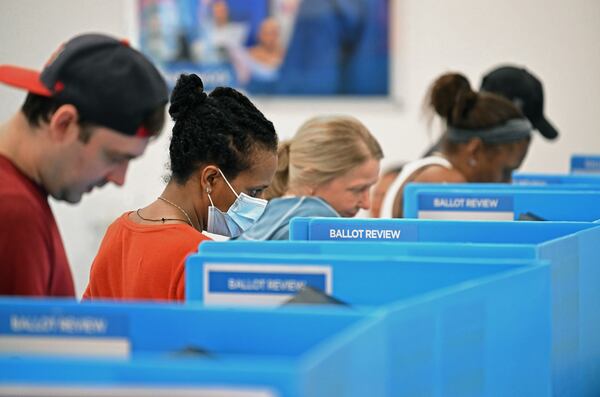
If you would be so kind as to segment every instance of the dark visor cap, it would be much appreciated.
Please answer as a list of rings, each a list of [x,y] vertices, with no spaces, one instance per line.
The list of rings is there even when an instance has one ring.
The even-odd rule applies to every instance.
[[[144,120],[168,102],[168,92],[166,82],[152,63],[142,54],[128,45],[126,41],[120,40],[101,34],[83,34],[73,38],[63,45],[53,54],[41,73],[36,71],[14,66],[0,65],[0,82],[29,91],[34,94],[51,97],[62,104],[72,104],[77,108],[83,120],[109,128],[126,135],[144,137],[156,135],[159,131],[147,131],[142,124]]]
[[[544,94],[542,84],[539,80],[525,69],[513,66],[503,66],[495,69],[484,76],[481,85],[481,90],[498,94],[511,100],[523,113],[530,121],[534,127],[546,138],[551,140],[557,138],[559,133],[553,125],[545,118],[543,109],[544,105]]]

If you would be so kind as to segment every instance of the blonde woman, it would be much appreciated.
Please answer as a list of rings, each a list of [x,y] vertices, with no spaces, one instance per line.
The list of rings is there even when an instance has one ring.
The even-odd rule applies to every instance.
[[[289,223],[293,217],[353,217],[361,209],[370,209],[370,189],[378,180],[381,159],[383,155],[380,145],[364,125],[355,118],[344,116],[324,116],[311,119],[304,123],[292,139],[281,144],[278,150],[278,168],[272,183],[265,195],[271,199],[262,216],[252,227],[238,238],[242,240],[288,240]]]

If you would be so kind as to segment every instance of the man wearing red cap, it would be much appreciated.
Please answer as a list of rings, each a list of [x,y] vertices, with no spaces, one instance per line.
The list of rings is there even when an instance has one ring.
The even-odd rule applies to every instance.
[[[72,203],[79,202],[83,194],[109,182],[122,186],[129,161],[143,154],[150,138],[160,133],[164,123],[164,107],[168,99],[166,84],[154,66],[140,53],[123,42],[101,34],[85,34],[73,38],[55,52],[41,73],[13,66],[0,65],[0,82],[26,90],[28,94],[20,111],[0,127],[0,217],[4,220],[0,225],[0,295],[74,296],[73,280],[57,225],[47,200],[48,195]]]

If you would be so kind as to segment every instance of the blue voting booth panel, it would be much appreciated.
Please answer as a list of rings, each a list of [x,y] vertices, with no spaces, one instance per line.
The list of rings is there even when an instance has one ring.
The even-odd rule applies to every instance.
[[[200,253],[189,256],[186,262],[186,301],[213,304],[253,305],[262,304],[276,306],[293,297],[304,284],[316,288],[354,306],[382,306],[423,293],[532,264],[534,260],[506,258],[502,260],[459,258],[420,258],[371,255],[358,257],[345,255],[295,255],[224,253]]]
[[[390,367],[397,382],[393,383],[396,396],[551,396],[551,387],[548,381],[550,370],[549,325],[548,321],[538,323],[535,330],[529,329],[530,315],[539,316],[540,306],[546,305],[548,281],[529,273],[526,279],[517,280],[507,273],[486,281],[478,282],[471,288],[459,288],[440,299],[422,299],[423,305],[414,305],[409,302],[401,302],[391,307],[388,323],[395,339],[406,342],[390,344]],[[546,346],[530,346],[529,342],[541,336],[545,340]],[[529,381],[521,376],[521,371],[529,372]],[[514,301],[506,298],[514,293],[517,294]],[[528,295],[526,284],[535,292]],[[521,308],[515,312],[515,305],[526,305]],[[548,327],[541,331],[538,327]],[[540,363],[540,354],[544,361]]]
[[[580,263],[587,264],[582,275],[583,280],[580,284],[580,303],[579,310],[581,322],[580,329],[580,358],[582,366],[581,378],[583,391],[586,396],[600,395],[600,317],[598,313],[598,302],[600,302],[600,288],[598,288],[598,280],[600,280],[600,263],[598,251],[599,241],[598,234],[584,233],[580,236]]]
[[[533,259],[537,256],[531,246],[520,244],[464,243],[429,242],[400,242],[378,241],[355,241],[351,244],[342,245],[335,241],[240,241],[233,240],[225,242],[208,241],[199,245],[199,252],[206,254],[216,253],[231,254],[266,254],[289,255],[335,255],[370,256],[450,258],[462,257],[483,258],[512,258]]]
[[[506,189],[488,188],[481,185],[472,187],[465,185],[458,185],[463,187],[456,187],[451,184],[442,185],[432,184],[408,184],[404,190],[404,218],[470,220],[511,220],[518,219],[524,215],[531,214],[544,220],[557,221],[594,221],[600,217],[600,191],[564,189],[560,190],[549,190],[531,189],[526,186],[514,185],[506,185]]]
[[[305,240],[320,241],[349,241],[430,242],[491,243],[537,244],[593,227],[594,224],[587,222],[513,222],[491,221],[444,221],[440,220],[349,218],[293,218],[290,224],[290,240],[301,241]]]
[[[600,174],[600,155],[571,155],[570,168],[571,173],[576,174]]]
[[[207,253],[208,249],[188,258],[186,270],[186,299],[207,301],[213,292],[211,271],[220,272],[230,266],[231,294],[238,299],[224,302],[231,304],[252,304],[253,294],[277,295],[280,290],[268,291],[269,279],[277,279],[272,266],[282,267],[279,274],[291,278],[290,272],[298,267],[325,266],[330,268],[331,281],[328,293],[358,309],[368,305],[380,305],[390,310],[387,319],[391,395],[427,395],[440,396],[459,391],[465,395],[550,395],[550,276],[547,264],[530,260],[441,258],[423,259],[389,256],[361,256],[252,253]],[[251,280],[245,288],[253,293],[243,294],[240,280]],[[268,269],[267,273],[260,275],[260,267]],[[224,293],[219,284],[215,292]]]
[[[365,254],[375,252],[388,254],[398,246],[398,254],[438,256],[490,257],[536,258],[549,260],[551,264],[552,282],[553,346],[553,386],[558,395],[579,395],[592,396],[600,393],[600,385],[596,379],[600,379],[600,341],[598,337],[600,317],[592,308],[600,301],[600,272],[598,268],[597,247],[600,242],[600,228],[594,223],[558,222],[503,222],[441,221],[403,219],[389,220],[324,218],[318,219],[299,218],[292,222],[291,235],[316,240],[353,241],[344,248],[334,248],[336,244],[324,245],[321,249],[329,253],[335,250],[343,250],[346,255],[360,255],[361,249]],[[381,247],[357,244],[357,239],[352,239],[353,230],[372,230],[392,230],[400,233],[399,237],[410,235],[418,244],[395,244],[386,238],[373,238],[369,241],[378,241]],[[346,238],[340,238],[340,230],[344,234]]]
[[[534,173],[525,173],[515,172],[512,176],[513,185],[527,185],[528,187],[539,186],[544,186],[548,188],[554,188],[580,190],[596,190],[600,189],[600,172],[598,175],[590,174],[556,174]]]
[[[58,395],[55,388],[65,388],[85,395],[100,390],[117,390],[130,387],[142,387],[148,396],[158,395],[160,390],[166,390],[165,396],[177,390],[189,390],[203,396],[216,387],[222,395],[245,397],[302,396],[386,396],[387,362],[385,339],[387,331],[382,316],[370,313],[346,310],[264,309],[218,309],[197,307],[193,305],[84,303],[61,300],[0,299],[0,394],[5,395],[15,387],[46,390],[33,395]],[[121,344],[124,355],[107,355],[108,342]],[[208,355],[194,354],[194,349],[207,351]],[[77,355],[67,351],[74,344]],[[43,347],[43,351],[34,351],[36,346]]]

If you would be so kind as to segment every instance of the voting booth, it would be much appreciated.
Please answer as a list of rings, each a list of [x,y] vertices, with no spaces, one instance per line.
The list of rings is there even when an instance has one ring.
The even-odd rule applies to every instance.
[[[576,154],[571,156],[570,165],[570,170],[572,174],[600,174],[600,155],[578,155]]]
[[[278,306],[290,299],[305,285],[313,287],[346,302],[356,308],[386,305],[421,294],[483,277],[488,277],[497,273],[533,265],[532,259],[519,259],[506,258],[501,261],[491,259],[451,258],[421,258],[380,255],[372,251],[369,256],[349,256],[339,252],[331,255],[294,253],[294,255],[282,253],[208,253],[202,252],[189,256],[186,262],[186,302],[201,302],[206,305],[256,305]]]
[[[320,289],[357,311],[377,307],[386,311],[387,346],[391,395],[491,395],[510,393],[540,395],[548,395],[550,388],[550,276],[547,262],[529,259],[505,259],[421,258],[387,255],[381,256],[369,251],[369,256],[313,254],[289,251],[244,253],[243,246],[265,246],[270,243],[232,242],[233,251],[228,249],[229,243],[208,242],[200,245],[200,252],[188,258],[186,266],[186,299],[210,305],[281,305],[304,285]]]
[[[320,244],[290,245],[287,249],[292,251],[296,249],[323,252],[342,251],[347,255],[369,255],[372,251],[382,255],[391,253],[435,257],[532,258],[546,259],[550,261],[552,278],[553,388],[555,395],[593,395],[599,391],[600,357],[600,317],[595,307],[599,300],[600,268],[596,253],[600,238],[600,230],[597,223],[553,222],[438,221],[434,220],[389,219],[296,218],[292,223],[290,231],[292,240],[310,240]],[[284,245],[271,244],[270,249],[284,249]],[[335,244],[342,241],[353,244]]]
[[[380,315],[353,310],[286,308],[270,309],[200,308],[189,304],[85,303],[63,300],[13,299],[0,299],[0,395],[121,396],[201,396],[262,397],[285,396],[389,396],[386,386],[386,331]]]
[[[513,185],[497,186],[488,188],[484,185],[470,186],[470,184],[420,184],[410,183],[404,189],[404,209],[403,214],[405,218],[463,220],[532,220],[561,221],[585,221],[589,222],[600,219],[600,190],[554,189],[531,188],[527,186]]]
[[[596,190],[600,189],[600,173],[596,174],[556,174],[534,173],[527,173],[515,172],[512,176],[512,183],[515,185],[526,185],[529,187],[539,186],[552,187],[550,185],[560,185],[554,187],[561,189],[586,190]],[[506,186],[504,183],[500,185]],[[487,184],[490,185],[497,185],[495,184]]]

